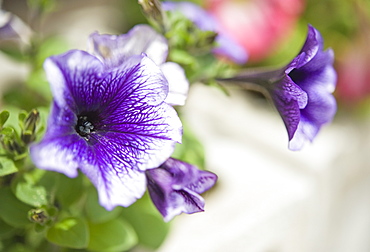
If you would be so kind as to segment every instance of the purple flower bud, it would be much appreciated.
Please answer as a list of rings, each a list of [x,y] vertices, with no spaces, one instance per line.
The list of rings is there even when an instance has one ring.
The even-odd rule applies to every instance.
[[[180,213],[187,213],[189,214],[204,211],[204,199],[198,194],[200,194],[210,189],[217,182],[217,176],[211,172],[199,170],[194,166],[176,159],[170,158],[158,168],[146,170],[146,174],[148,182],[148,188],[150,196],[154,204],[167,222]]]

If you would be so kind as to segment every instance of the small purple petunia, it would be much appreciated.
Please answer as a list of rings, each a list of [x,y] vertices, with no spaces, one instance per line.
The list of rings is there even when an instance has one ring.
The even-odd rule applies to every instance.
[[[192,165],[176,159],[170,158],[157,169],[146,170],[148,189],[150,196],[154,204],[164,218],[165,221],[169,221],[175,216],[182,213],[187,213],[189,214],[204,211],[204,199],[198,194],[200,194],[210,189],[217,182],[217,176],[211,172],[199,170],[199,169]]]
[[[257,84],[264,88],[271,97],[287,128],[289,139],[289,149],[294,150],[300,150],[307,141],[313,141],[321,126],[332,121],[337,109],[335,99],[332,94],[335,88],[337,79],[335,70],[333,66],[334,54],[331,48],[323,52],[323,40],[319,32],[313,27],[309,25],[307,38],[303,47],[297,56],[286,66],[277,70],[242,73],[235,77],[223,80],[233,81],[237,83],[247,82]]]
[[[177,11],[181,12],[184,16],[198,26],[199,29],[203,30],[216,32],[217,34],[216,40],[217,46],[213,51],[216,55],[225,57],[234,62],[238,64],[244,64],[247,62],[248,56],[244,49],[235,41],[230,37],[224,33],[223,33],[221,28],[216,19],[209,13],[196,4],[189,2],[174,2],[166,1],[162,3],[163,9],[167,11]]]
[[[177,64],[173,62],[165,62],[168,55],[168,43],[165,37],[155,31],[154,29],[147,25],[135,25],[127,34],[117,35],[110,35],[94,33],[90,35],[89,43],[91,53],[95,55],[103,61],[108,67],[117,66],[133,55],[140,55],[144,53],[160,67],[169,84],[169,92],[165,102],[172,105],[184,105],[186,100],[189,87],[189,83],[182,68]]]
[[[119,64],[109,67],[98,58],[86,52],[78,50],[73,50],[64,54],[50,57],[45,61],[44,66],[54,99],[45,135],[39,143],[32,145],[30,150],[32,160],[38,168],[60,172],[70,177],[77,177],[79,168],[90,180],[98,190],[100,204],[108,210],[112,210],[117,205],[128,206],[144,194],[146,187],[145,170],[158,167],[169,158],[173,151],[176,142],[181,142],[182,132],[182,124],[175,110],[165,102],[168,92],[168,83],[160,68],[150,59],[144,55],[137,55],[127,58]]]

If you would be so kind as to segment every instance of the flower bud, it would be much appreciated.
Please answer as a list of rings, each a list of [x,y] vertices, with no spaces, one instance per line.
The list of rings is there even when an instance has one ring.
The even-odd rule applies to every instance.
[[[28,144],[33,141],[34,141],[36,136],[35,134],[36,126],[38,122],[40,117],[39,112],[35,109],[33,109],[28,115],[24,121],[24,127],[22,130],[21,136],[21,140],[26,144]]]

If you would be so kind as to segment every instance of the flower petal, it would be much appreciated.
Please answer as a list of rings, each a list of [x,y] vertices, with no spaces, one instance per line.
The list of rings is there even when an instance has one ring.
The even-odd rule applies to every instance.
[[[102,104],[99,108],[99,114],[105,115],[96,126],[97,130],[92,136],[92,138],[104,145],[109,145],[109,151],[116,156],[121,156],[122,161],[129,167],[136,167],[141,170],[158,167],[162,163],[171,155],[174,149],[175,142],[181,142],[182,134],[182,124],[175,110],[169,105],[164,102],[167,92],[167,82],[164,76],[158,67],[148,57],[141,57],[141,61],[136,65],[130,65],[126,61],[125,71],[116,72],[112,74],[111,79],[107,88],[111,96],[104,98],[104,100],[109,100],[109,104]],[[115,74],[122,73],[121,77]]]
[[[297,129],[294,135],[293,139],[291,139],[289,145],[289,149],[294,150],[298,150],[302,148],[305,142],[310,141],[310,143],[314,139],[322,125],[328,123],[332,121],[336,112],[336,102],[334,96],[327,92],[324,86],[317,86],[308,90],[309,100],[307,107],[301,111],[301,119]]]
[[[215,184],[217,180],[217,176],[213,173],[206,171],[199,170],[196,166],[190,164],[173,158],[169,158],[166,162],[161,165],[160,168],[167,170],[173,177],[172,181],[172,185],[173,189],[177,190],[178,189],[187,188],[199,194],[200,194],[208,190]]]
[[[142,172],[135,169],[127,169],[118,157],[114,156],[101,146],[97,148],[93,148],[94,160],[92,163],[83,163],[80,167],[81,171],[88,177],[97,189],[99,197],[99,203],[109,211],[118,206],[128,207],[144,194],[146,187],[146,182],[145,173]]]
[[[187,98],[188,93],[189,89],[189,83],[187,79],[184,71],[182,67],[181,68],[178,64],[171,62],[166,62],[160,66],[162,71],[166,78],[169,84],[169,91],[168,95],[166,99],[166,103],[171,105],[173,106],[180,105],[184,105]]]
[[[99,75],[103,70],[103,64],[95,57],[83,51],[77,50],[73,50],[64,54],[51,57],[45,60],[44,67],[47,78],[50,84],[54,100],[61,108],[67,106],[75,111],[81,110],[81,103],[85,101],[84,108],[94,102],[99,94],[98,92],[104,92],[104,90],[96,90],[92,91],[90,86],[95,86],[97,89],[101,88]]]
[[[174,109],[167,104],[163,103],[160,107],[144,109],[132,115],[128,114],[124,122],[114,121],[110,121],[109,130],[105,131],[97,131],[91,134],[91,138],[96,141],[95,146],[105,146],[106,150],[113,157],[120,160],[125,166],[125,169],[137,169],[142,170],[157,167],[167,159],[172,154],[176,142],[181,142],[182,126],[180,121]],[[108,121],[104,119],[103,123]]]
[[[152,200],[154,204],[158,210],[163,216],[165,221],[169,221],[174,217],[182,213],[187,213],[189,214],[202,211],[204,210],[204,199],[199,195],[186,188],[178,190],[174,190],[171,185],[172,175],[168,171],[161,169],[152,169],[146,171],[147,176],[148,180],[148,189]]]
[[[302,89],[306,89],[306,87],[319,86],[325,86],[328,92],[332,93],[336,87],[337,76],[333,66],[334,56],[333,50],[328,50],[323,52],[319,52],[312,60],[300,68],[292,70],[289,75]]]
[[[120,35],[101,35],[97,33],[90,35],[89,43],[92,53],[96,55],[106,62],[110,66],[117,66],[119,65],[128,58],[135,55],[140,55],[144,53],[159,66],[166,61],[168,50],[167,40],[161,34],[157,33],[154,29],[147,25],[137,25],[126,34]]]
[[[215,183],[218,177],[214,174],[206,171],[200,171],[194,166],[176,159],[170,158],[163,164],[159,168],[147,170],[146,173],[148,181],[148,187],[149,193],[153,202],[166,221],[170,220],[175,216],[181,213],[186,213],[190,214],[204,210],[204,199],[199,194],[209,190]]]
[[[219,34],[216,38],[217,47],[213,49],[213,53],[220,55],[224,55],[228,57],[231,60],[238,64],[244,64],[246,63],[248,59],[248,55],[244,49],[238,44],[227,36],[225,35]]]
[[[291,140],[298,126],[300,119],[300,109],[303,109],[307,104],[308,99],[306,91],[305,92],[293,82],[289,76],[285,76],[283,80],[279,82],[277,82],[275,87],[270,91],[273,101],[283,120],[288,132],[289,140]]]
[[[301,51],[298,55],[288,66],[287,71],[290,72],[289,68],[290,69],[295,68],[299,68],[303,66],[309,62],[322,50],[323,44],[323,40],[320,33],[313,27],[310,24],[308,27],[308,32],[306,40],[301,50]]]
[[[54,127],[48,127],[43,140],[37,144],[33,144],[30,148],[31,159],[38,168],[59,172],[71,177],[76,177],[78,174],[77,169],[82,161],[82,160],[91,155],[85,140],[79,137],[71,125],[71,121],[77,121],[74,115],[70,110],[63,108],[59,108],[55,102],[48,120],[48,125],[52,125]]]

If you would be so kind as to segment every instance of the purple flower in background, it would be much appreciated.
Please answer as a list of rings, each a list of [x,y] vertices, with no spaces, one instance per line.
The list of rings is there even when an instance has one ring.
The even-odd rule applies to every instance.
[[[98,190],[100,204],[108,210],[113,209],[116,205],[128,206],[143,195],[146,188],[145,170],[158,167],[169,158],[174,149],[175,143],[181,141],[182,131],[182,126],[177,114],[173,108],[165,102],[168,92],[168,84],[163,74],[157,65],[145,55],[128,57],[120,64],[109,67],[96,57],[84,51],[74,50],[61,55],[49,57],[45,62],[44,67],[50,84],[54,99],[46,133],[40,143],[31,146],[31,157],[36,166],[43,169],[60,172],[70,177],[77,177],[79,168],[89,178]]]
[[[167,11],[177,11],[181,12],[184,16],[190,20],[202,30],[212,31],[218,33],[216,39],[217,47],[213,51],[216,55],[223,56],[239,64],[243,64],[247,62],[248,56],[244,49],[235,41],[230,37],[223,33],[221,28],[216,19],[209,13],[196,4],[189,2],[163,2],[162,5],[163,9]]]
[[[137,25],[126,34],[120,35],[101,35],[97,33],[93,33],[90,37],[90,45],[92,53],[104,61],[108,67],[117,66],[133,55],[140,55],[144,53],[160,67],[169,84],[169,92],[165,102],[171,105],[184,105],[186,100],[189,87],[189,84],[184,71],[179,65],[173,62],[165,62],[168,55],[168,43],[165,37],[155,31],[154,29],[147,25]]]
[[[210,189],[217,182],[217,176],[211,172],[199,170],[194,166],[176,159],[170,158],[163,164],[159,168],[155,169],[146,170],[146,174],[148,182],[148,188],[150,196],[154,204],[167,222],[180,213],[187,213],[189,214],[204,211],[204,199],[198,194],[200,194]]]
[[[31,30],[21,19],[14,15],[9,12],[4,11],[0,9],[0,41],[5,40],[18,40],[29,45],[32,34]]]
[[[258,84],[267,90],[282,118],[287,129],[289,138],[289,148],[292,150],[298,150],[302,148],[305,142],[313,140],[323,124],[331,122],[336,112],[336,101],[332,94],[336,85],[336,73],[333,66],[334,56],[332,49],[323,51],[323,40],[319,32],[314,27],[308,26],[308,33],[306,41],[298,55],[284,68],[272,71],[267,71],[243,73],[233,78],[226,79],[221,81],[227,80],[241,83],[246,82]]]
[[[319,32],[313,27],[309,25],[307,38],[303,47],[300,52],[285,69],[285,74],[283,79],[279,82],[270,90],[274,103],[283,119],[288,132],[290,142],[288,147],[292,150],[297,150],[301,149],[306,141],[312,141],[323,124],[331,122],[336,112],[336,101],[332,94],[336,85],[336,73],[333,66],[334,54],[332,50],[323,51],[323,40]]]

